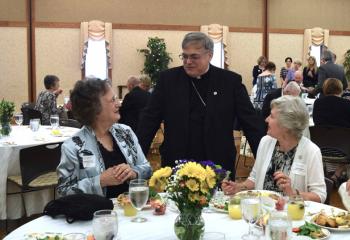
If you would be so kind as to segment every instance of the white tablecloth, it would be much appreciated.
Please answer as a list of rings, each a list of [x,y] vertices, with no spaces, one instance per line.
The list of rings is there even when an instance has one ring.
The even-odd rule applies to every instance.
[[[60,137],[51,135],[51,127],[47,126],[40,126],[39,131],[34,133],[30,130],[28,126],[12,126],[12,131],[10,136],[0,138],[0,219],[16,219],[21,217],[24,211],[22,207],[20,195],[11,195],[6,199],[7,176],[20,174],[19,153],[21,149],[28,147],[47,143],[60,142],[64,141],[78,131],[80,129],[67,127],[60,127],[59,131],[61,133]],[[43,208],[48,201],[52,199],[52,192],[50,195],[50,190],[44,190],[39,192],[25,193],[25,202],[28,216],[29,215],[42,212]],[[10,189],[15,186],[9,186]]]
[[[119,222],[119,236],[118,240],[173,240],[177,239],[174,233],[174,227],[173,227],[175,219],[178,214],[172,211],[167,210],[165,215],[161,216],[153,216],[151,210],[143,210],[141,214],[149,220],[144,223],[134,223],[130,221],[131,217],[125,217],[120,209],[117,209]],[[67,224],[64,218],[53,219],[47,216],[43,216],[32,221],[22,226],[9,234],[4,240],[15,240],[23,239],[24,235],[30,233],[57,232],[65,234],[78,232],[87,234],[92,233],[92,222],[90,221],[82,222],[84,221],[75,222],[72,224]],[[241,236],[248,231],[248,224],[242,220],[231,220],[228,215],[224,213],[203,213],[203,217],[205,221],[205,232],[221,232],[225,234],[227,240],[231,240],[241,239]],[[306,202],[307,207],[305,212],[317,212],[323,209],[328,209],[332,207],[326,205],[312,202]],[[330,240],[341,240],[350,239],[350,232],[332,232],[331,235]],[[303,221],[295,221],[292,226],[299,226],[303,224]],[[264,240],[264,237],[259,238]]]

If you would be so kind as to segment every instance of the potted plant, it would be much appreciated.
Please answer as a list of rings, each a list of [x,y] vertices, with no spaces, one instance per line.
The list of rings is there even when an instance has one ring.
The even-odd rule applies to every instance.
[[[147,45],[148,49],[138,49],[138,52],[143,53],[145,57],[144,67],[142,71],[140,72],[146,74],[151,78],[152,86],[154,86],[159,77],[160,72],[165,70],[168,69],[168,65],[171,60],[172,62],[172,59],[169,54],[166,50],[166,45],[163,39],[156,37],[152,38],[149,38]]]
[[[1,129],[0,131],[1,135],[6,136],[8,136],[9,135],[11,131],[11,127],[10,122],[13,116],[14,110],[15,110],[15,106],[13,102],[7,101],[3,99],[0,103],[0,119]]]
[[[344,60],[343,64],[345,71],[345,73],[347,81],[350,81],[350,48],[344,55]]]

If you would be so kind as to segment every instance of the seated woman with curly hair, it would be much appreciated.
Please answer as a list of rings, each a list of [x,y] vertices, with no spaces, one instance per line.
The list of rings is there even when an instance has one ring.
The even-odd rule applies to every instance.
[[[118,196],[118,194],[128,191],[128,180],[139,178],[148,179],[151,174],[151,168],[143,153],[136,136],[129,126],[116,123],[120,118],[119,110],[120,104],[111,86],[110,81],[97,79],[80,80],[76,83],[70,97],[72,105],[72,111],[77,120],[84,125],[80,131],[74,136],[63,143],[62,150],[61,161],[57,169],[59,179],[57,190],[61,196],[77,193],[86,193],[102,195],[110,198]]]

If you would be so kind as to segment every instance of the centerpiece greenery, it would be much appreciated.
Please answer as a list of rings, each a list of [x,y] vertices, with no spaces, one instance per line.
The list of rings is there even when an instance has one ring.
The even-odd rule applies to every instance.
[[[159,192],[166,191],[168,194],[168,198],[174,202],[180,213],[174,223],[175,233],[178,238],[182,240],[195,240],[200,239],[204,232],[204,221],[201,215],[203,208],[208,206],[210,201],[214,194],[216,187],[222,176],[227,175],[225,170],[209,161],[199,162],[183,160],[179,160],[174,168],[165,167],[155,171],[149,182],[150,189]]]
[[[350,81],[350,48],[344,55],[344,60],[343,64],[345,71],[347,81]]]
[[[10,123],[13,116],[14,110],[15,110],[15,106],[13,102],[7,101],[3,99],[2,100],[0,103],[0,119],[1,129],[0,131],[1,135],[6,136],[8,136],[9,135],[11,131],[11,127]]]
[[[172,59],[169,54],[166,50],[166,45],[163,39],[156,37],[152,38],[150,37],[147,44],[148,49],[138,49],[138,52],[143,53],[145,57],[144,67],[142,71],[141,72],[148,75],[151,78],[152,86],[154,86],[159,77],[160,72],[165,70],[168,69],[168,65]]]

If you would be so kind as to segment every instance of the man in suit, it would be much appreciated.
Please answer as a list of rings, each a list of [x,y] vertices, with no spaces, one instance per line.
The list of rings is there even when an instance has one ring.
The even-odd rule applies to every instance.
[[[145,107],[150,97],[150,93],[144,90],[139,87],[140,79],[134,76],[130,76],[127,82],[127,87],[129,91],[125,96],[121,106],[119,110],[120,111],[121,119],[118,121],[131,127],[134,132],[136,132],[140,114]]]
[[[137,134],[145,155],[147,153],[154,136],[162,121],[164,122],[164,141],[161,147],[162,166],[174,166],[177,159],[211,160],[226,169],[235,172],[234,166],[236,151],[233,139],[234,122],[236,117],[240,123],[252,149],[255,154],[264,130],[262,118],[256,114],[242,83],[241,76],[236,73],[218,68],[209,64],[213,54],[213,41],[205,34],[198,32],[187,33],[182,43],[183,53],[179,55],[183,62],[183,66],[172,68],[161,73],[158,81],[153,91],[149,102],[140,120]]]
[[[322,88],[325,80],[329,78],[334,78],[338,79],[342,82],[343,86],[343,90],[347,89],[348,85],[345,75],[344,69],[343,67],[339,65],[334,63],[333,54],[331,51],[327,50],[326,49],[323,53],[322,58],[324,60],[325,64],[320,65],[320,66],[318,70],[318,83],[316,86],[314,95],[321,93],[323,96]]]

